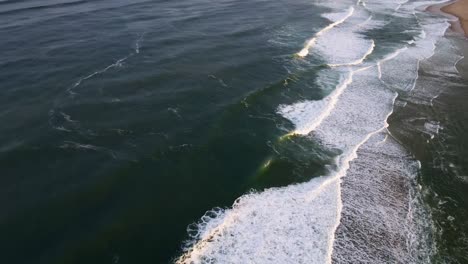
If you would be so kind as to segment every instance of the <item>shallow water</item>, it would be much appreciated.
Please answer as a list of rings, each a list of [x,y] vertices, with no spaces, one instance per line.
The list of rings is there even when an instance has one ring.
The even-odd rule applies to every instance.
[[[374,1],[201,1],[34,1],[0,1],[0,78],[0,171],[0,224],[2,257],[10,263],[162,263],[175,262],[255,263],[394,262],[405,263],[466,262],[466,165],[464,153],[467,129],[463,99],[467,96],[461,58],[466,43],[444,33],[448,26],[446,19],[423,11],[430,2]]]

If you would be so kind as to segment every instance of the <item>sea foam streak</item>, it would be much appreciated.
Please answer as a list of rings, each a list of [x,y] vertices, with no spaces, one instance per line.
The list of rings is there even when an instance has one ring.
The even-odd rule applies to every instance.
[[[145,33],[142,33],[135,42],[135,44],[134,53],[130,53],[130,54],[122,58],[117,60],[113,63],[107,66],[88,75],[80,78],[69,88],[68,87],[67,91],[71,96],[76,95],[76,93],[74,89],[81,85],[83,82],[93,78],[94,77],[101,74],[105,73],[109,70],[113,68],[117,68],[122,67],[124,62],[128,59],[136,54],[139,54],[140,52],[141,43],[143,40]]]
[[[76,95],[76,92],[73,90],[82,84],[83,82],[96,76],[97,75],[102,74],[113,68],[122,67],[124,61],[128,59],[131,55],[130,55],[128,56],[127,56],[118,60],[102,69],[95,72],[79,79],[80,80],[76,81],[74,85],[67,89],[67,92],[71,95]]]
[[[316,42],[318,37],[334,27],[345,22],[348,18],[352,16],[354,12],[354,8],[350,7],[344,17],[332,23],[321,30],[315,34],[315,36],[309,40],[307,42],[303,49],[296,54],[300,57],[305,57],[309,54],[309,50],[314,46]],[[333,18],[330,15],[329,18]]]

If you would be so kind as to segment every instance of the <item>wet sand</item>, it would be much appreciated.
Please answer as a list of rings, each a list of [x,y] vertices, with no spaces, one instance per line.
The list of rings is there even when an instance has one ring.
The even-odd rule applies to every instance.
[[[454,32],[456,32],[465,35],[465,32],[461,24],[461,23],[460,19],[456,16],[443,11],[441,9],[457,1],[450,1],[448,2],[431,5],[426,8],[427,11],[432,13],[448,17],[449,18],[449,22],[451,25],[450,29]]]
[[[463,29],[465,36],[468,36],[468,0],[459,0],[455,2],[447,5],[441,8],[442,11],[455,16],[459,18],[460,19],[460,23]]]

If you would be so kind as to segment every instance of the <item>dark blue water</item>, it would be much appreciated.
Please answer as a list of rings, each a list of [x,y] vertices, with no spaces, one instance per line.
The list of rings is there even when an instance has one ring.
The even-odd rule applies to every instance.
[[[324,3],[299,0],[289,1],[235,0],[130,1],[126,0],[104,1],[5,0],[0,2],[0,148],[0,253],[5,263],[169,263],[182,254],[184,242],[192,235],[186,229],[211,208],[231,206],[237,198],[253,189],[257,191],[306,182],[335,168],[335,159],[344,149],[332,148],[315,139],[299,136],[283,137],[294,129],[294,123],[278,113],[278,106],[305,100],[320,100],[333,91],[341,80],[338,72],[326,65],[327,57],[316,54],[302,60],[295,55],[309,38],[331,23],[322,13],[347,11],[340,6],[335,10]],[[440,154],[440,148],[413,143],[425,139],[417,129],[404,129],[405,120],[428,110],[416,104],[414,108],[397,111],[393,118],[394,134],[423,165],[420,182],[424,187],[449,197],[460,207],[466,204],[466,180],[433,181],[438,172],[448,179],[454,179],[465,171],[464,148],[442,148],[452,150],[442,155],[461,171],[453,177],[453,171],[439,172],[431,161]],[[364,39],[375,41],[376,47],[367,59],[374,64],[419,34],[418,17],[396,19],[390,16],[387,24],[363,32]],[[435,223],[440,226],[441,260],[452,253],[454,261],[465,261],[463,236],[456,236],[457,229],[463,234],[468,233],[464,220],[467,214],[455,206],[434,213]],[[446,121],[447,146],[465,145],[466,129],[462,124],[466,119],[460,107],[450,108],[450,101],[459,106],[464,103],[456,100],[464,91],[454,89],[441,98],[437,112],[439,116],[453,113]],[[455,77],[446,81],[454,87],[460,87],[465,80]],[[437,201],[429,197],[427,205],[438,210]],[[374,17],[386,18],[390,14],[375,10]],[[447,210],[458,220],[445,222]],[[362,5],[357,5],[356,17],[367,10]],[[350,54],[359,53],[350,41]],[[356,120],[346,120],[345,124],[351,127]],[[454,245],[450,244],[454,237],[460,240]],[[456,185],[457,194],[450,197]]]
[[[311,172],[307,177],[318,174],[328,159],[326,155],[314,160],[308,160],[307,155],[278,159],[270,176],[257,180],[258,169],[267,158],[275,153],[272,146],[277,137],[290,125],[275,113],[278,102],[292,102],[300,91],[320,95],[307,87],[307,79],[285,98],[283,82],[289,75],[287,66],[297,48],[304,42],[302,35],[312,35],[311,21],[302,18],[321,10],[306,1],[275,1],[176,1],[9,1],[0,3],[1,60],[0,65],[1,92],[0,115],[3,125],[0,129],[1,204],[0,223],[2,256],[10,263],[118,263],[163,263],[177,255],[186,236],[186,227],[213,206],[228,206],[233,200],[252,187],[278,186],[307,179],[302,172]],[[314,23],[326,23],[325,18],[315,17]]]

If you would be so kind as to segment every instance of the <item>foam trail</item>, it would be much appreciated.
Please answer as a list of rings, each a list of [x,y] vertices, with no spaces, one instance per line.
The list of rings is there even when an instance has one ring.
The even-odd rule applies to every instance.
[[[381,60],[377,62],[378,72],[379,79],[382,80],[382,71],[381,64],[396,57],[402,52],[408,49],[407,47],[402,47],[404,48],[399,49],[387,56]]]
[[[311,136],[318,138],[321,143],[329,147],[344,149],[344,154],[339,162],[340,178],[345,179],[348,175],[351,164],[362,164],[362,157],[358,157],[358,150],[371,139],[385,131],[388,126],[387,120],[393,111],[393,107],[397,94],[383,86],[378,74],[378,70],[376,66],[372,66],[353,71],[353,82],[349,83],[346,89],[342,91],[339,99],[330,113],[315,129]],[[346,233],[340,230],[339,242],[340,250],[338,254],[334,254],[334,247],[332,252],[333,260],[339,259],[342,263],[354,263],[374,258],[374,254],[368,256],[361,254],[349,252],[347,248],[352,247],[354,240],[347,240]],[[363,241],[362,247],[367,249],[377,256],[383,252],[385,254],[385,248],[375,248],[370,245],[368,241]],[[354,208],[346,207],[346,212],[340,202],[340,215],[348,215],[353,212],[359,216],[364,213],[352,211]],[[367,172],[371,175],[381,173],[379,170],[372,171],[363,169],[355,171],[357,179],[360,173]],[[347,262],[345,257],[351,254],[356,255],[362,259],[353,259],[355,262]],[[404,238],[406,233],[402,232],[403,236],[402,240],[403,244],[410,240]],[[389,255],[398,259],[399,252]],[[374,233],[388,235],[379,230]],[[401,254],[412,255],[403,250]],[[294,119],[290,119],[296,126],[298,125]],[[340,195],[343,195],[343,191],[340,186]],[[385,139],[377,142],[387,142]],[[344,194],[348,195],[349,188]],[[337,242],[333,240],[335,248]],[[371,151],[372,156],[377,154]],[[373,188],[370,184],[367,188]],[[386,159],[385,154],[382,159]]]
[[[145,33],[144,33],[142,34],[141,34],[139,38],[136,40],[135,45],[135,53],[138,54],[140,53],[141,41],[142,43]]]
[[[404,0],[402,1],[397,1],[398,6],[395,8],[395,11],[397,11],[405,4],[410,0]]]
[[[112,68],[121,67],[126,60],[135,54],[139,54],[140,52],[141,43],[143,40],[146,33],[142,33],[139,37],[135,42],[135,47],[134,49],[135,53],[131,53],[127,56],[118,60],[104,68],[84,77],[80,78],[73,86],[67,89],[67,92],[71,95],[76,95],[76,94],[73,90],[77,87],[81,85],[82,82],[92,78],[97,75],[104,73],[110,69]]]
[[[380,79],[393,89],[405,92],[413,91],[418,75],[420,61],[429,58],[434,55],[435,47],[435,43],[442,35],[443,37],[445,30],[451,25],[445,20],[421,25],[422,29],[420,37],[414,44],[415,45],[403,50],[400,50],[398,54],[389,60],[381,61],[379,65],[381,71],[388,72],[388,74],[383,73]]]
[[[68,89],[66,90],[71,94],[69,95],[74,95],[76,94],[73,90],[77,87],[81,85],[83,81],[85,81],[92,78],[97,75],[104,73],[110,69],[113,68],[120,67],[122,66],[124,61],[128,59],[131,55],[130,55],[118,60],[112,64],[106,67],[91,74],[81,78],[71,87]]]
[[[373,51],[375,47],[375,43],[374,40],[371,40],[371,44],[369,49],[367,51],[363,56],[363,57],[355,61],[349,63],[339,64],[328,64],[328,66],[332,67],[349,66],[358,65],[364,62],[364,61]]]
[[[366,57],[372,53],[375,47],[375,43],[372,39],[368,39],[358,32],[352,29],[357,27],[349,25],[351,26],[336,28],[332,29],[329,34],[318,39],[315,46],[318,54],[324,61],[327,65],[352,65],[361,63]]]
[[[322,100],[318,101],[305,101],[290,105],[281,105],[278,110],[278,113],[282,115],[286,118],[293,121],[296,125],[296,129],[291,133],[293,134],[306,135],[317,128],[320,124],[331,112],[335,106],[340,96],[353,79],[353,73],[350,69],[343,82],[328,96]]]
[[[296,54],[300,57],[305,57],[309,54],[309,50],[314,46],[316,42],[318,37],[334,27],[345,22],[348,18],[352,16],[354,12],[354,7],[349,7],[348,11],[344,17],[332,23],[315,34],[315,36],[309,40],[307,42],[303,49]]]
[[[431,263],[430,258],[432,249],[430,238],[423,236],[430,236],[430,219],[424,211],[417,193],[415,176],[417,175],[418,165],[399,144],[385,133],[380,133],[373,137],[361,147],[358,153],[359,158],[348,171],[342,182],[342,188],[343,206],[340,226],[336,229],[333,256],[333,262],[338,263]]]

